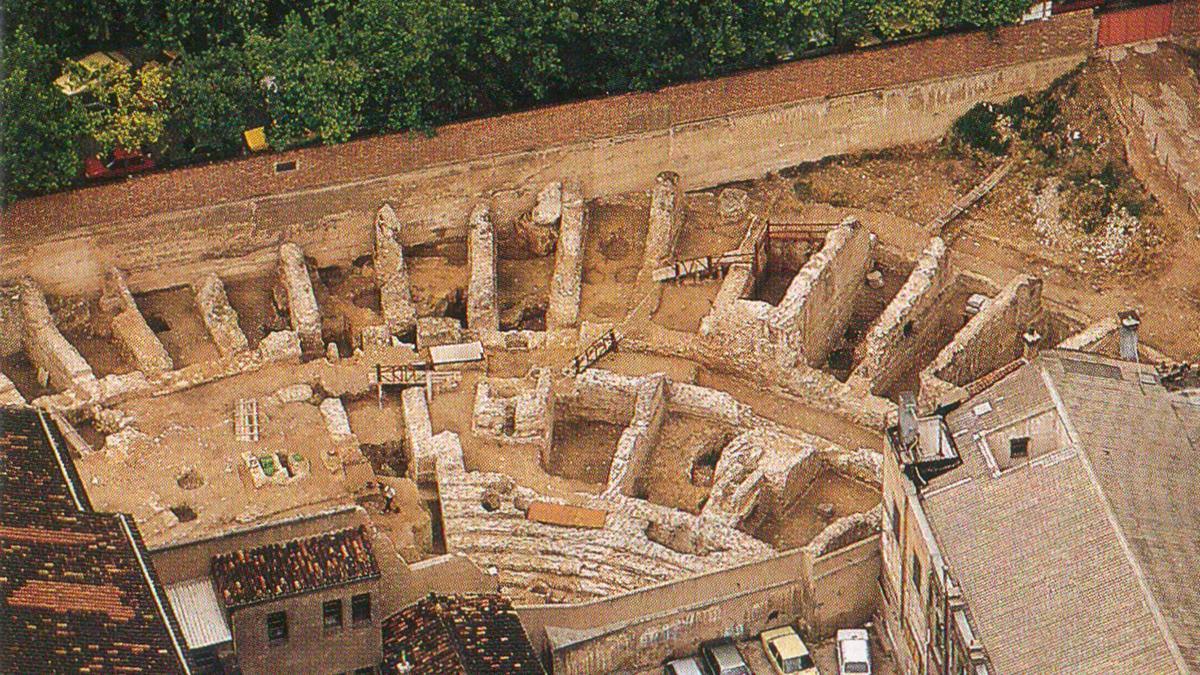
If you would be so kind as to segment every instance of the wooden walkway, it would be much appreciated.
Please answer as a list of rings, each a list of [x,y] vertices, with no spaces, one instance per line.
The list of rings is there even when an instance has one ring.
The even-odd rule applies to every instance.
[[[614,329],[610,329],[595,340],[580,353],[573,357],[570,364],[564,370],[564,374],[571,376],[578,375],[589,368],[605,355],[616,350],[621,337]]]
[[[667,265],[655,269],[652,274],[652,279],[657,282],[673,281],[680,281],[686,278],[693,277],[700,279],[707,278],[722,278],[734,264],[753,262],[754,257],[753,253],[745,253],[737,251],[728,251],[717,256],[705,256],[671,262]]]
[[[958,199],[944,212],[933,220],[931,229],[944,239],[950,237],[953,233],[949,231],[949,225],[992,190],[1015,166],[1016,158],[1008,158],[969,192]]]

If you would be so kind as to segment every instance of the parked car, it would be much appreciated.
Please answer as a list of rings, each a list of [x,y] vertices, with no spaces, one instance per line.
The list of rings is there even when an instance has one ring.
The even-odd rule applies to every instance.
[[[95,52],[72,62],[76,65],[66,69],[62,75],[54,80],[54,84],[67,96],[75,96],[86,91],[95,83],[102,69],[109,66],[119,64],[129,68],[132,64],[128,57],[118,50],[107,52]]]
[[[697,658],[692,656],[682,658],[673,660],[664,665],[664,675],[705,675]]]
[[[700,650],[703,664],[708,671],[709,675],[754,675],[738,651],[733,641],[727,638],[717,640],[703,643]]]
[[[814,661],[809,650],[794,628],[789,625],[761,632],[760,637],[763,649],[776,672],[782,675],[798,674],[803,675],[819,675]]]
[[[95,155],[84,159],[84,174],[87,179],[94,179],[115,178],[153,169],[156,165],[149,156],[137,151],[128,151],[117,147],[105,161]]]
[[[863,629],[843,629],[838,631],[836,636],[839,671],[839,675],[868,675],[872,672],[869,648],[869,636],[867,631]]]

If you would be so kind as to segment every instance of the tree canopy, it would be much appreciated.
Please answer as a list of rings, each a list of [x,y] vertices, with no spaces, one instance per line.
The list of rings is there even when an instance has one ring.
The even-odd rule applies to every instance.
[[[7,158],[5,193],[30,194],[61,188],[77,173],[79,144],[89,121],[100,150],[129,143],[157,153],[162,164],[220,158],[240,152],[244,129],[265,125],[269,144],[279,149],[305,143],[337,143],[365,133],[427,129],[450,120],[572,98],[649,89],[669,83],[764,65],[815,49],[845,47],[933,31],[996,26],[1019,20],[1028,0],[299,0],[79,0],[10,0],[5,18],[13,36],[4,52],[6,137],[39,158],[18,168]],[[180,57],[148,81],[140,69],[107,83],[101,112],[87,111],[50,85],[65,60],[94,50],[169,50]]]

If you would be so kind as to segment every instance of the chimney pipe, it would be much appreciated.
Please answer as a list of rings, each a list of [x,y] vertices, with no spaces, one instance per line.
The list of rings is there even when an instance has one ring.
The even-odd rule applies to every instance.
[[[901,443],[905,449],[911,448],[917,442],[917,403],[915,394],[908,391],[900,393],[898,407],[898,423]]]
[[[1136,310],[1131,309],[1117,313],[1120,322],[1119,333],[1119,355],[1121,359],[1129,361],[1138,362],[1138,328],[1140,324],[1140,316]]]
[[[1024,345],[1023,356],[1026,360],[1031,360],[1037,355],[1041,341],[1043,336],[1031,325],[1022,336]]]

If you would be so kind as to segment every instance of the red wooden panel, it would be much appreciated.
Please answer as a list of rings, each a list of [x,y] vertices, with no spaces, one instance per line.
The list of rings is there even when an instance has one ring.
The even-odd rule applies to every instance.
[[[1098,47],[1104,47],[1166,37],[1170,34],[1172,12],[1170,4],[1159,4],[1101,14],[1097,41]]]

